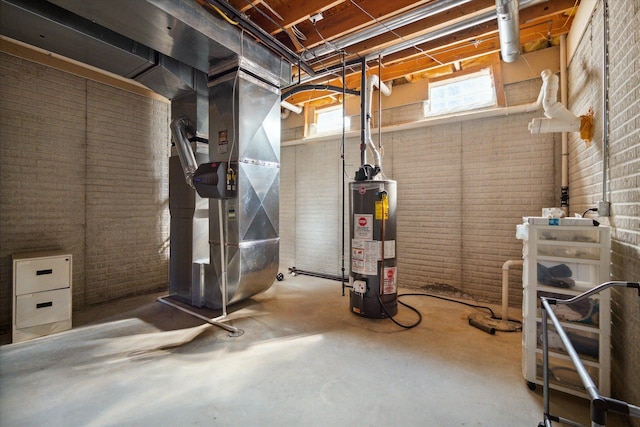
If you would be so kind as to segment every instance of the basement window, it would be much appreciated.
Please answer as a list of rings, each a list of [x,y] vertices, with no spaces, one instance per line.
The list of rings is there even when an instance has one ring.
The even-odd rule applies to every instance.
[[[427,117],[496,106],[496,93],[493,78],[490,69],[483,69],[483,70],[461,76],[434,82],[429,84],[429,99],[424,102],[424,116]]]
[[[337,133],[342,131],[343,123],[343,109],[341,105],[340,106],[322,109],[316,113],[316,134],[322,134]],[[346,116],[344,119],[345,132],[350,130],[350,117]]]

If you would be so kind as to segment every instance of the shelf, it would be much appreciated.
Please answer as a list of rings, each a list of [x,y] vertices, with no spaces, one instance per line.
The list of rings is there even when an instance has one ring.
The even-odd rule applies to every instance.
[[[565,352],[553,350],[549,350],[549,355],[554,357],[558,359],[567,360],[565,361],[571,362],[569,355]],[[598,360],[587,356],[581,357],[581,359],[585,366],[590,366],[595,368],[599,368],[600,364]],[[542,348],[536,346],[536,352],[542,355]]]
[[[544,296],[560,299],[568,299],[591,289],[608,280],[610,257],[610,229],[606,226],[557,226],[525,224],[526,230],[519,230],[523,237],[523,375],[528,382],[542,383],[542,358],[541,305],[539,297]],[[557,304],[552,308],[591,376],[603,395],[609,395],[610,388],[610,293],[606,291],[572,304]],[[550,369],[556,377],[549,382],[552,388],[587,398],[571,360],[553,326],[549,325],[548,357]]]

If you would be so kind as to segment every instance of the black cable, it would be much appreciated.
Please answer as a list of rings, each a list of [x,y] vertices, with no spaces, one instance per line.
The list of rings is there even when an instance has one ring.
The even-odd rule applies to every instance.
[[[473,308],[484,309],[488,310],[490,313],[492,318],[497,318],[495,314],[491,308],[487,306],[482,306],[464,302],[449,298],[431,294],[421,293],[408,293],[404,294],[401,294],[397,297],[406,296],[425,296],[443,300],[451,302],[457,303],[468,306]]]
[[[584,216],[589,212],[596,212],[599,210],[596,208],[590,208],[586,210],[582,215],[582,217],[586,217]]]
[[[384,305],[381,299],[380,295],[377,295],[378,300],[383,310],[390,320],[397,325],[403,328],[408,329],[414,328],[420,324],[422,320],[422,316],[420,312],[415,308],[409,305],[398,300],[398,304],[399,303],[412,310],[418,315],[418,320],[413,324],[409,325],[405,325],[400,323],[393,318],[387,310]]]
[[[489,311],[492,319],[502,320],[502,316],[496,316],[494,312],[490,307],[486,306],[477,305],[449,298],[431,294],[421,293],[407,293],[398,295],[398,298],[404,296],[423,296],[430,297],[460,304],[474,308],[479,309],[485,309]],[[506,319],[510,321],[522,324],[522,322],[518,320],[512,319]],[[399,301],[398,302],[405,304]]]

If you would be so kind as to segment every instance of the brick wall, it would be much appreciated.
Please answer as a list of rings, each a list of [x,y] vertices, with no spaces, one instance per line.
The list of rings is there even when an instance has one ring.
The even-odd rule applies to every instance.
[[[168,274],[169,237],[168,194],[169,105],[12,56],[0,52],[0,199],[0,324],[9,323],[11,310],[11,254],[15,252],[56,248],[67,250],[74,256],[73,297],[74,308],[166,287]]]
[[[611,202],[611,216],[609,220],[612,233],[611,275],[614,280],[640,281],[640,125],[640,104],[638,97],[640,90],[640,69],[638,62],[640,51],[637,41],[640,37],[640,0],[618,1],[609,0],[609,58],[610,63],[609,104],[610,117],[608,182],[604,192]],[[576,114],[583,114],[591,106],[595,112],[595,136],[592,144],[588,145],[573,136],[570,141],[570,185],[572,210],[583,211],[603,199],[603,169],[602,120],[603,102],[602,81],[603,23],[602,2],[599,2],[589,25],[569,66],[569,100],[571,108]],[[614,396],[638,405],[640,400],[640,302],[636,293],[629,290],[614,290],[612,305],[612,388]],[[634,420],[635,426],[640,426],[640,421]]]
[[[438,284],[454,286],[484,301],[501,302],[502,263],[509,259],[522,259],[522,244],[515,237],[515,227],[524,215],[539,215],[542,207],[556,205],[555,162],[556,140],[552,134],[533,136],[528,133],[527,124],[537,113],[504,116],[383,133],[384,152],[383,167],[386,176],[398,182],[397,235],[398,272],[400,285],[420,286]],[[340,135],[333,139],[282,148],[283,157],[295,162],[295,174],[284,174],[287,165],[283,164],[282,185],[289,187],[294,179],[296,204],[281,205],[281,229],[296,229],[295,235],[282,236],[282,250],[288,252],[283,261],[302,269],[340,275],[341,213],[341,188]],[[535,101],[540,89],[540,81],[520,83],[507,88],[509,106]],[[420,118],[422,103],[384,110],[383,119],[385,125],[410,122]],[[345,154],[346,174],[352,178],[360,163],[358,138],[347,138]],[[519,306],[521,299],[521,269],[515,267],[510,281],[512,306]],[[349,267],[349,247],[347,234],[345,255],[347,274]],[[352,123],[359,123],[357,116],[352,118]]]

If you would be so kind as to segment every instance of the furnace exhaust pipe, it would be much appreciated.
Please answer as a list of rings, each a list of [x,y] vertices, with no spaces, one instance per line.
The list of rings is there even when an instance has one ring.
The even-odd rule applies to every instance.
[[[186,182],[191,188],[195,189],[193,178],[198,166],[192,149],[189,142],[187,130],[188,120],[185,116],[172,121],[170,126],[172,135],[176,148],[180,162],[183,168]]]

